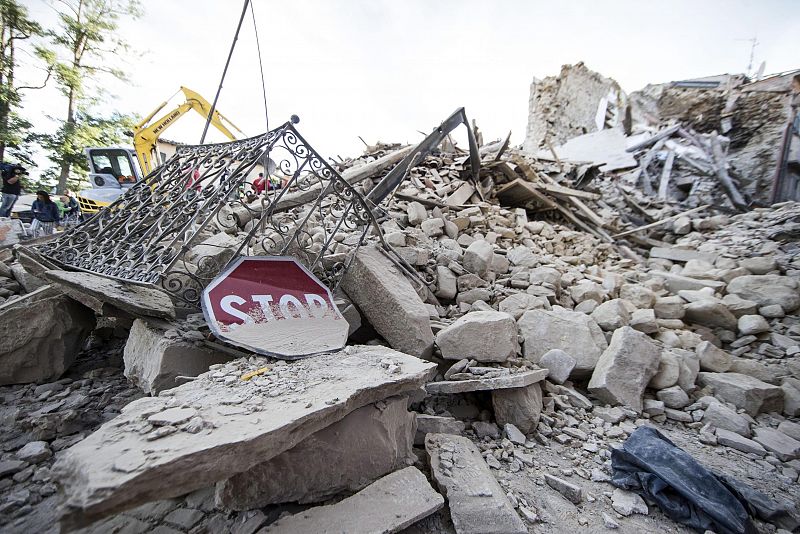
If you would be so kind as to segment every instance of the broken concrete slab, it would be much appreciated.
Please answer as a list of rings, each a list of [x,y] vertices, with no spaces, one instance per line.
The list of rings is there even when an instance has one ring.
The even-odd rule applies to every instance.
[[[444,434],[428,434],[425,443],[434,479],[447,500],[453,525],[458,534],[516,534],[528,533],[527,529],[507,498],[505,492],[495,479],[477,447],[468,438]]]
[[[273,504],[292,502],[305,503],[321,502],[339,493],[358,491],[384,475],[413,463],[413,442],[415,431],[414,414],[407,411],[407,397],[392,398],[357,409],[339,421],[311,435],[292,448],[266,462],[259,464],[216,485],[216,503],[228,510],[247,510],[260,508]]]
[[[580,504],[583,500],[583,490],[581,487],[549,474],[545,473],[544,475],[545,481],[549,486],[557,491],[574,504]]]
[[[621,299],[612,299],[599,305],[592,311],[590,315],[604,331],[613,331],[623,326],[629,326],[631,315],[624,303]]]
[[[291,516],[282,518],[260,530],[258,534],[334,533],[346,533],[350,532],[391,534],[400,531],[441,508],[445,502],[442,496],[433,489],[423,473],[414,467],[408,467],[384,477],[352,496],[332,505],[316,507]]]
[[[167,338],[165,334],[169,328],[169,324],[153,319],[138,319],[134,321],[124,350],[125,376],[146,393],[152,395],[156,395],[164,390],[176,387],[175,379],[179,376],[195,377],[208,370],[211,365],[228,361],[234,358],[229,354],[212,350],[179,338]]]
[[[518,388],[528,386],[537,382],[544,380],[548,373],[548,369],[537,369],[516,373],[503,375],[498,377],[486,378],[479,378],[463,380],[455,380],[435,382],[431,382],[425,385],[426,391],[430,394],[445,394],[462,393],[474,391],[489,391],[510,388]]]
[[[767,450],[775,454],[778,459],[785,462],[800,458],[800,441],[796,440],[780,431],[772,428],[756,427],[753,440],[760,444]]]
[[[47,285],[47,282],[27,271],[23,265],[19,263],[14,263],[9,266],[13,276],[13,277],[20,285],[26,293],[29,293],[46,285]]]
[[[694,278],[684,276],[668,272],[659,271],[654,276],[664,279],[665,285],[670,292],[675,293],[681,290],[699,290],[705,288],[710,288],[716,291],[722,291],[726,286],[725,282],[720,281]]]
[[[477,311],[466,314],[447,327],[437,333],[435,339],[443,358],[453,360],[459,360],[467,358],[482,362],[503,362],[515,355],[519,349],[517,338],[517,327],[513,317],[506,313],[495,311]]]
[[[800,416],[800,380],[790,377],[783,378],[781,385],[784,395],[784,414],[791,417],[795,417]]]
[[[461,435],[465,431],[466,427],[465,423],[453,417],[440,416],[416,413],[416,419],[417,427],[414,445],[420,445],[424,444],[424,438],[428,433]]]
[[[548,370],[547,379],[556,384],[563,384],[568,378],[576,364],[576,360],[567,353],[559,349],[551,349],[542,356],[538,362],[540,366]]]
[[[498,425],[503,426],[510,424],[526,434],[532,433],[537,427],[543,406],[541,389],[539,383],[535,383],[528,386],[517,388],[496,389],[492,391],[492,402],[496,421]]]
[[[733,331],[737,330],[737,319],[727,308],[721,301],[707,300],[701,300],[696,302],[692,302],[686,305],[684,319],[690,322],[707,326],[712,328],[717,327]]]
[[[154,317],[169,319],[175,318],[175,309],[172,301],[166,293],[153,287],[148,287],[125,283],[87,272],[72,272],[55,270],[45,272],[46,278],[59,286],[68,294],[76,292],[80,294],[86,294],[93,298],[110,304],[122,310],[137,316]]]
[[[713,391],[715,396],[724,401],[732,403],[737,407],[745,410],[749,415],[754,416],[763,412],[781,412],[783,407],[783,393],[780,387],[766,383],[751,376],[730,372],[726,373],[700,372],[698,376],[698,383],[702,386],[709,386]]]
[[[548,301],[545,297],[539,297],[525,293],[517,293],[509,296],[502,300],[498,306],[498,310],[511,315],[517,321],[525,311],[536,309],[550,309],[550,305]]]
[[[602,401],[611,404],[623,404],[641,413],[642,407],[642,396],[647,385],[658,369],[661,357],[661,349],[648,336],[629,327],[622,327],[614,332],[611,342],[600,358],[588,385],[589,391]]]
[[[730,368],[732,363],[732,358],[730,354],[714,345],[708,341],[701,341],[695,348],[695,352],[699,359],[700,368],[705,371],[709,371],[721,373],[727,372]]]
[[[602,165],[599,169],[603,172],[621,169],[636,167],[637,163],[632,154],[627,152],[627,138],[621,129],[610,128],[577,136],[569,139],[565,143],[554,148],[556,154],[561,161],[584,162],[590,162],[596,165]],[[542,150],[537,154],[545,159],[553,156],[549,151]]]
[[[74,362],[86,339],[95,327],[95,314],[90,310],[64,295],[37,299],[24,299],[16,303],[4,306],[0,314],[0,385],[46,382],[58,379]],[[44,289],[43,294],[48,294],[49,290]]]
[[[728,286],[727,290],[728,294],[735,294],[743,299],[755,302],[761,307],[775,304],[780,305],[783,310],[788,313],[800,308],[800,290],[798,290],[798,282],[791,277],[776,275],[745,275],[733,279]]]
[[[647,515],[649,511],[646,503],[641,496],[631,491],[627,491],[617,487],[612,494],[612,507],[615,511],[624,516],[629,516],[635,513]]]
[[[588,375],[595,367],[600,356],[608,345],[601,329],[593,319],[585,314],[571,311],[555,306],[552,311],[540,310],[531,310],[524,313],[518,322],[520,334],[524,337],[523,354],[526,359],[538,363],[541,357],[551,349],[561,349],[576,359],[576,364],[572,372],[576,375]]]
[[[492,245],[485,240],[479,239],[470,244],[464,253],[462,262],[464,269],[479,276],[483,276],[491,267],[494,253]]]
[[[436,365],[381,346],[351,346],[339,351],[283,364],[258,357],[232,361],[202,375],[195,380],[172,390],[168,396],[140,399],[126,406],[122,414],[64,453],[54,467],[63,485],[66,501],[62,523],[65,529],[77,528],[101,518],[152,500],[174,497],[205,487],[264,462],[291,448],[309,436],[343,418],[354,410],[389,397],[415,391],[435,374]],[[172,407],[184,405],[196,408],[198,415],[181,427],[165,426],[151,432],[146,418]],[[242,375],[266,367],[270,370],[249,380],[240,380]]]
[[[375,247],[361,247],[356,254],[350,267],[342,280],[342,288],[357,306],[379,334],[385,338],[393,348],[413,356],[427,357],[432,353],[434,338],[431,328],[428,310],[409,282],[396,266]]]
[[[765,456],[767,451],[758,443],[752,440],[734,432],[720,428],[716,429],[716,436],[719,444],[725,446],[750,454],[755,454],[762,457]]]
[[[711,402],[705,410],[703,415],[702,422],[706,424],[710,424],[716,428],[731,431],[747,438],[751,436],[750,426],[747,419],[729,408],[718,402]]]
[[[20,242],[19,236],[25,234],[24,228],[20,219],[3,218],[0,222],[0,248],[10,247]]]

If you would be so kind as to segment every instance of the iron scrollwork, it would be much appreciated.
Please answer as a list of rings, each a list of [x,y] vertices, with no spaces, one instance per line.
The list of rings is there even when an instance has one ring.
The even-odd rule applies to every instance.
[[[38,252],[64,268],[83,270],[134,283],[155,285],[167,291],[178,301],[189,307],[198,307],[202,290],[229,262],[242,255],[292,255],[332,289],[336,289],[356,249],[373,233],[380,237],[380,230],[364,198],[350,185],[307,143],[290,121],[258,137],[226,143],[178,147],[176,154],[107,207],[82,224],[68,229],[54,241],[36,246]],[[276,185],[255,199],[244,194],[249,179],[262,170]],[[281,208],[281,199],[315,192],[311,200],[288,211]],[[231,234],[229,240],[218,243],[207,241],[211,224],[217,232]],[[189,253],[199,243],[205,254]]]

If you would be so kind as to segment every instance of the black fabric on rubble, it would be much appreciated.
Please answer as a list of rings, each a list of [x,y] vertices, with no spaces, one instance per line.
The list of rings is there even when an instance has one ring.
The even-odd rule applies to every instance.
[[[720,534],[757,534],[757,530],[751,521],[748,512],[769,521],[790,526],[794,521],[786,509],[778,506],[765,495],[734,479],[716,475],[705,468],[690,455],[678,447],[654,428],[644,426],[634,431],[620,449],[612,449],[612,485],[636,492],[649,501],[655,503],[670,519],[700,530],[712,530]]]

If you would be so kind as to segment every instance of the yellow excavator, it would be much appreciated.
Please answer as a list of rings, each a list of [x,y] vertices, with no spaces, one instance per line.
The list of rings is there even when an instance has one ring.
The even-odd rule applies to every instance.
[[[135,126],[133,134],[133,149],[122,147],[101,147],[85,149],[89,167],[89,180],[93,188],[81,191],[78,195],[78,200],[81,211],[84,215],[90,216],[113,202],[127,190],[164,162],[164,157],[159,151],[158,141],[163,132],[188,111],[193,110],[207,119],[211,111],[212,105],[199,94],[185,87],[179,87],[185,96],[185,101],[153,122],[153,118],[166,106],[168,101],[162,103]],[[243,132],[215,109],[210,121],[213,126],[231,140],[235,140],[236,136],[229,130],[232,129],[245,137]]]

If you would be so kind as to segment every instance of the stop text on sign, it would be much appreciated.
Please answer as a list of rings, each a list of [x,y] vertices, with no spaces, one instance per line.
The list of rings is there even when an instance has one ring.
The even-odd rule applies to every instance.
[[[263,354],[288,358],[297,358],[320,352],[341,349],[346,343],[349,326],[335,305],[330,290],[293,257],[244,257],[235,261],[210,283],[203,292],[201,301],[206,321],[216,337]]]
[[[277,299],[275,295],[265,294],[257,294],[251,295],[247,298],[234,294],[224,296],[220,300],[220,307],[226,313],[241,320],[242,324],[271,321],[283,319],[296,319],[323,318],[327,316],[335,315],[335,310],[322,295],[311,293],[304,293],[301,299],[291,294],[283,294]],[[229,327],[233,328],[236,324],[230,324]],[[256,309],[251,305],[257,304]]]

